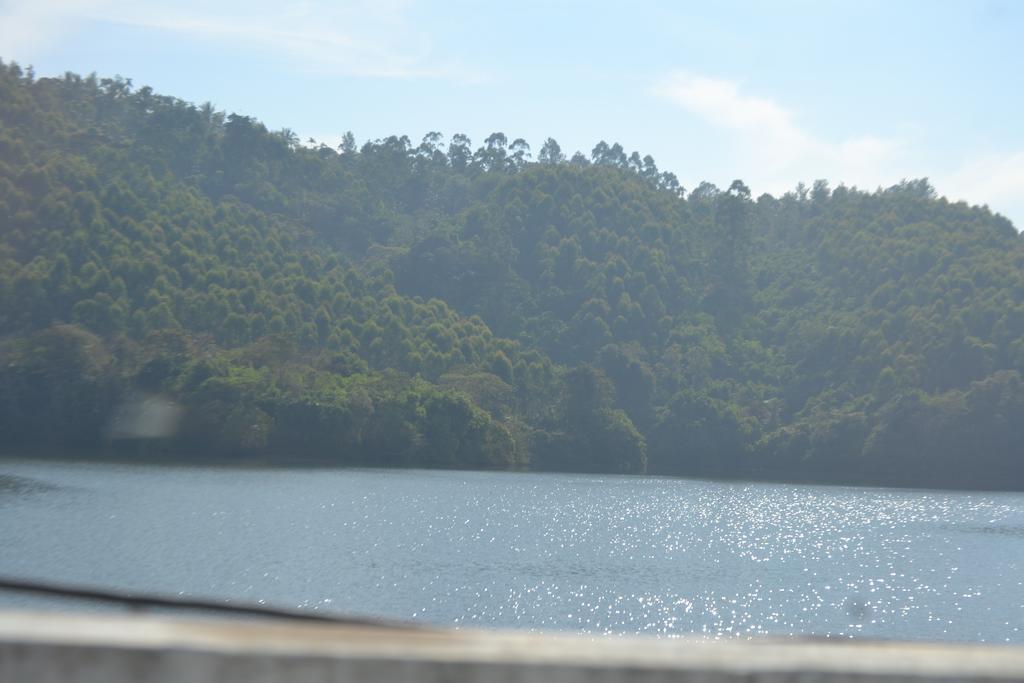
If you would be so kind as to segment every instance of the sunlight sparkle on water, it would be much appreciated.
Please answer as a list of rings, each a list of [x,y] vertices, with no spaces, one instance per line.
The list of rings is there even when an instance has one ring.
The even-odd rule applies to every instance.
[[[1024,495],[716,483],[652,478],[440,472],[201,470],[7,463],[0,474],[40,481],[46,486],[10,489],[0,499],[1,572],[193,595],[222,596],[303,608],[382,615],[448,625],[720,637],[793,634],[1024,642],[1024,591],[1020,575],[1024,559]]]

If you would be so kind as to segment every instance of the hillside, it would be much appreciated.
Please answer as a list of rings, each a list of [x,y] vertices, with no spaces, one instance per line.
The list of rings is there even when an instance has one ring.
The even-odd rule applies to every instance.
[[[302,144],[291,131],[269,131],[257,120],[155,94],[121,79],[76,76],[38,80],[11,63],[0,68],[0,442],[5,450],[39,448],[158,456],[399,466],[521,468],[930,486],[1024,488],[1024,241],[1008,221],[986,209],[940,199],[924,179],[870,192],[819,182],[779,197],[754,197],[740,180],[723,190],[706,183],[686,191],[648,157],[602,142],[588,155],[566,156],[550,138],[533,158],[528,143],[495,132],[476,150],[465,136],[428,135],[418,146],[399,136],[357,145],[350,135],[338,149]],[[178,428],[155,439],[115,428],[126,406],[157,395],[184,410]]]

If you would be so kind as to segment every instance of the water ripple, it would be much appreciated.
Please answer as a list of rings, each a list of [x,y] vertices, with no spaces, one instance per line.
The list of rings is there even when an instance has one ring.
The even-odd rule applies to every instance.
[[[984,494],[755,484],[733,484],[653,478],[473,473],[345,471],[244,471],[43,466],[25,463],[0,467],[4,477],[34,477],[94,490],[94,495],[57,503],[53,496],[18,498],[0,524],[0,570],[149,589],[242,598],[309,608],[360,612],[445,624],[604,633],[695,634],[710,638],[774,634],[1024,642],[1024,495]]]

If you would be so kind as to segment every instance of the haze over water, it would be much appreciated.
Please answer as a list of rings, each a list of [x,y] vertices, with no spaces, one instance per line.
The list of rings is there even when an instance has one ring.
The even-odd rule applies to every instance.
[[[291,607],[385,616],[445,625],[717,637],[797,634],[1024,643],[1024,495],[706,482],[662,478],[463,472],[348,470],[236,470],[0,461],[0,574],[193,596],[226,598]],[[72,604],[0,592],[1,607],[80,607]]]

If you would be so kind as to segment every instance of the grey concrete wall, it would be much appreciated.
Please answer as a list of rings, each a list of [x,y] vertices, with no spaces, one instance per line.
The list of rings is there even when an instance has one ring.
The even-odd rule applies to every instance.
[[[290,683],[376,682],[387,683],[546,683],[661,683],[672,681],[699,683],[892,683],[914,681],[922,683],[1024,681],[1024,648],[910,643],[757,640],[726,642],[483,631],[403,630],[273,621],[178,620],[157,617],[14,612],[0,614],[0,683],[126,682],[255,683],[286,681]]]

